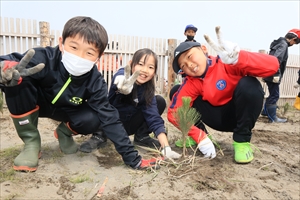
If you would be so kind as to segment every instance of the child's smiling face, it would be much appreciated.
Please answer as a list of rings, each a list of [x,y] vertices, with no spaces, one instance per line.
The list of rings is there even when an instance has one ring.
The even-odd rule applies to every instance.
[[[145,83],[151,80],[155,75],[156,70],[155,59],[152,55],[150,55],[146,57],[146,55],[144,55],[140,60],[132,69],[132,73],[133,73],[138,70],[140,73],[138,77],[137,78],[136,82],[140,85]]]
[[[89,44],[87,41],[83,40],[85,39],[78,34],[74,36],[76,37],[70,37],[66,38],[64,44],[62,42],[62,38],[59,38],[59,46],[61,51],[64,52],[65,49],[66,51],[82,58],[92,61],[96,61],[99,57],[99,52],[95,45],[93,44]]]
[[[202,76],[206,69],[207,58],[204,52],[201,48],[202,47],[193,47],[180,55],[178,59],[178,64],[180,68],[186,75],[191,76]]]

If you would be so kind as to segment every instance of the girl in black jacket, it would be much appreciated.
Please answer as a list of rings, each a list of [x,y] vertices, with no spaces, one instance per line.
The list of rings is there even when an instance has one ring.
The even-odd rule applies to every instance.
[[[166,103],[164,98],[158,95],[155,95],[155,76],[157,69],[157,63],[158,63],[156,54],[151,49],[146,48],[136,51],[128,65],[124,68],[120,68],[113,77],[108,97],[110,102],[118,111],[122,122],[126,130],[128,135],[134,134],[134,143],[138,145],[159,149],[160,145],[163,149],[162,152],[166,157],[175,158],[180,158],[179,154],[171,150],[167,138],[166,131],[164,125],[164,121],[161,116],[166,107]],[[101,131],[100,132],[94,133],[90,139],[86,141],[80,146],[80,150],[84,152],[90,152],[100,147],[106,143],[105,133]],[[158,141],[148,135],[153,132]]]

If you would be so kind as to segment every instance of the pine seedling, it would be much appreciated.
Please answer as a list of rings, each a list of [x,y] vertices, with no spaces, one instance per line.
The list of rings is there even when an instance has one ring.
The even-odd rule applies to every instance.
[[[289,107],[289,103],[286,103],[283,108],[283,115],[285,115],[287,111],[288,111],[290,106]]]
[[[189,97],[182,97],[182,102],[183,102],[182,106],[177,109],[174,114],[175,119],[182,134],[183,148],[183,152],[182,156],[185,157],[186,147],[186,141],[188,134],[189,131],[193,125],[199,121],[201,116],[200,114],[195,108],[191,107],[190,108],[191,98]]]

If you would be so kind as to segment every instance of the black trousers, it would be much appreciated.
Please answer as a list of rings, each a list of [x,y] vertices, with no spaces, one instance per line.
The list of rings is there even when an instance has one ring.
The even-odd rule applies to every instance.
[[[200,95],[194,102],[192,106],[201,114],[201,119],[205,124],[214,129],[220,131],[229,132],[233,132],[233,140],[237,142],[250,142],[252,134],[251,130],[252,130],[254,126],[261,111],[264,97],[264,93],[261,85],[259,81],[254,77],[250,77],[246,76],[241,79],[235,89],[232,100],[226,104],[221,106],[215,106],[211,105],[208,101],[204,101]],[[170,91],[170,98],[176,90],[175,88]],[[179,84],[173,87],[179,88]]]
[[[128,135],[137,134],[137,133],[141,135],[142,136],[146,136],[150,134],[151,133],[148,129],[148,126],[141,110],[140,110],[134,114],[129,121],[122,121],[125,128],[128,134]],[[160,115],[163,113],[166,107],[166,103],[165,99],[161,96],[159,95],[154,96],[156,97],[158,111]]]
[[[106,110],[109,115],[106,119],[99,119],[99,114],[91,108],[84,102],[80,106],[72,107],[56,107],[46,100],[35,81],[28,78],[23,80],[21,85],[4,89],[7,105],[10,112],[15,115],[20,115],[28,112],[39,106],[39,117],[44,117],[59,121],[68,122],[71,128],[78,133],[86,135],[97,131],[101,128],[105,132],[107,136],[114,144],[117,151],[122,157],[125,163],[133,167],[137,166],[141,159],[141,157],[134,148],[124,128],[122,123],[119,119],[118,111],[115,108],[107,106]]]
[[[75,107],[59,107],[55,106],[44,97],[42,92],[40,92],[40,87],[38,87],[33,79],[27,79],[22,81],[22,84],[14,87],[4,89],[5,93],[6,100],[8,108],[11,114],[20,115],[28,112],[34,109],[38,104],[39,108],[39,117],[49,118],[58,121],[68,122],[71,128],[78,133],[83,134],[87,134],[92,133],[98,130],[100,123],[96,112],[93,110],[84,102],[79,106]]]

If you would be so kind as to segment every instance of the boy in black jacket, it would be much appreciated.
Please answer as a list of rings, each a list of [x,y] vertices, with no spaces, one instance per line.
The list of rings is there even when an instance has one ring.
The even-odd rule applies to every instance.
[[[141,169],[151,166],[151,161],[143,160],[132,144],[119,118],[118,112],[109,102],[107,96],[107,85],[101,74],[97,69],[95,64],[103,53],[108,43],[108,36],[104,27],[96,21],[89,17],[79,16],[70,19],[65,25],[57,47],[35,48],[24,54],[14,53],[0,57],[1,66],[8,66],[12,69],[22,63],[22,57],[27,61],[26,68],[31,68],[40,63],[45,63],[44,69],[39,72],[29,76],[24,76],[22,81],[14,87],[4,87],[6,102],[18,134],[25,144],[23,151],[15,158],[13,168],[18,171],[36,171],[38,166],[38,160],[41,155],[41,139],[37,126],[39,117],[45,117],[61,122],[55,131],[55,135],[59,142],[59,146],[62,152],[66,154],[71,154],[76,153],[78,149],[77,145],[73,139],[73,135],[80,134],[88,134],[98,131],[100,128],[104,130],[107,136],[114,144],[116,149],[123,159],[125,163],[133,168]]]

